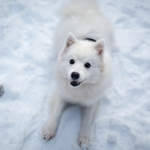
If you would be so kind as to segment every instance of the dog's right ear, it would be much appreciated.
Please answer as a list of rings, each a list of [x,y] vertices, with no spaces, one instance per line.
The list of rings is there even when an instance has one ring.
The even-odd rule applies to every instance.
[[[73,33],[72,34],[71,32],[67,34],[64,45],[63,49],[63,53],[64,52],[71,46],[76,43],[76,39],[77,40]]]
[[[76,42],[76,38],[73,33],[72,34],[71,32],[67,34],[66,41],[66,48],[70,47],[72,45]]]

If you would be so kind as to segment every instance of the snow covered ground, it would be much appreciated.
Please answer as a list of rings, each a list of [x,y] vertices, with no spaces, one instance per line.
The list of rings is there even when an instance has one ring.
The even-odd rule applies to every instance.
[[[58,5],[59,1],[45,0],[0,0],[0,82],[4,87],[5,93],[0,99],[0,150],[81,150],[77,143],[78,136],[81,120],[81,109],[77,106],[72,106],[65,111],[62,117],[56,137],[53,140],[46,142],[42,140],[41,128],[47,119],[48,115],[48,100],[50,99],[54,84],[51,78],[52,70],[52,66],[54,50],[51,48],[52,42],[52,35],[57,19],[54,12],[54,8]],[[114,80],[114,84],[108,93],[108,97],[101,101],[99,113],[96,120],[94,133],[95,133],[94,141],[90,149],[95,150],[150,150],[150,0],[100,0],[101,9],[108,15],[115,29],[117,47],[113,52]]]

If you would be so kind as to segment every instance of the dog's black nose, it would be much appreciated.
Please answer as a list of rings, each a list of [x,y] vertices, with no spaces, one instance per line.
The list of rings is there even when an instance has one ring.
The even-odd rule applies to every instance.
[[[81,76],[80,75],[78,72],[72,72],[71,75],[72,79],[76,80],[77,79]]]

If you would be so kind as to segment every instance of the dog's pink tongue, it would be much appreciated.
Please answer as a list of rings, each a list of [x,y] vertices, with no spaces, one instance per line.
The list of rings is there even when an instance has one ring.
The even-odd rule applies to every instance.
[[[69,83],[73,86],[78,86],[80,83],[76,81],[73,81]]]
[[[71,83],[77,84],[79,82],[74,81]]]

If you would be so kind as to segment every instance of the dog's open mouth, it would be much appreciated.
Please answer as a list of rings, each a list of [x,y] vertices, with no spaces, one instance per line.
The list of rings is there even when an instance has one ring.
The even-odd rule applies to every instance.
[[[80,84],[81,83],[76,81],[72,81],[69,83],[73,86],[79,86]]]
[[[76,81],[71,81],[70,84],[75,87],[80,85],[84,80],[80,82]]]

